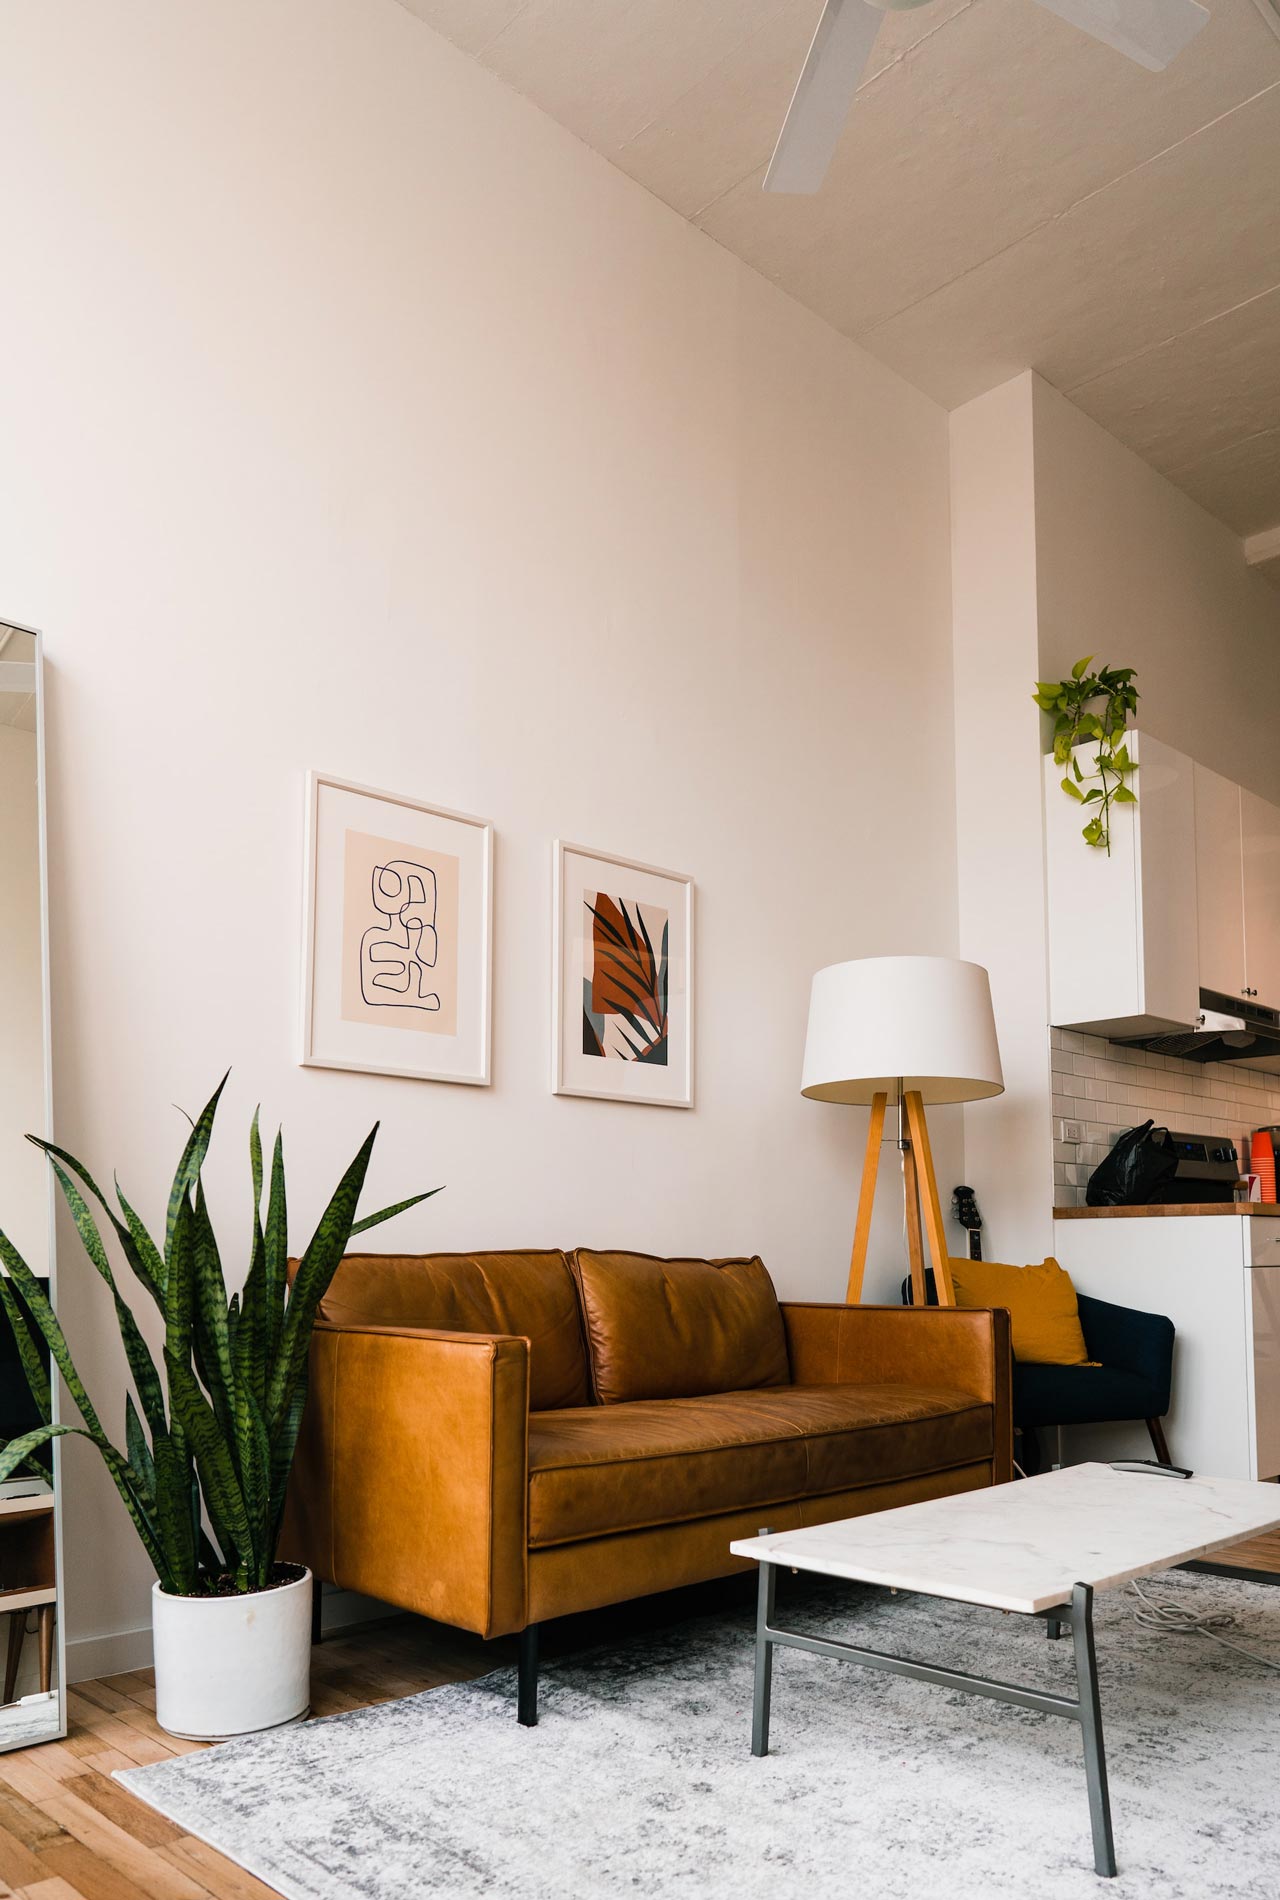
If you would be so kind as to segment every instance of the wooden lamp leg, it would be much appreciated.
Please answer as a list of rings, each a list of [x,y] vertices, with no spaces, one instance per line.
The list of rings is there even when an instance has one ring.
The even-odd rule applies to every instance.
[[[924,1275],[918,1174],[914,1149],[909,1143],[902,1151],[902,1163],[906,1228],[913,1306],[920,1309],[927,1305],[927,1289]]]
[[[7,1655],[5,1669],[3,1702],[8,1705],[14,1698],[25,1628],[25,1611],[10,1612]]]
[[[867,1142],[846,1294],[846,1304],[860,1304],[865,1270],[887,1101],[887,1093],[879,1092],[873,1097],[868,1130]]]
[[[50,1691],[52,1680],[52,1662],[53,1656],[55,1607],[52,1603],[40,1606],[38,1619],[39,1641],[39,1680],[41,1692],[46,1694]]]
[[[925,1232],[928,1240],[938,1305],[951,1307],[956,1304],[945,1233],[922,1097],[918,1091],[908,1091],[904,1097],[911,1148],[920,1182]]]

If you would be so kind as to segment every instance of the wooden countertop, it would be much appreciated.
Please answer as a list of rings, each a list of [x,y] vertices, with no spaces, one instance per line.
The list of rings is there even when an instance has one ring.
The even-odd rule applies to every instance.
[[[1280,1205],[1272,1203],[1232,1203],[1221,1202],[1205,1204],[1186,1203],[1112,1206],[1060,1206],[1053,1209],[1054,1220],[1126,1218],[1232,1217],[1241,1218],[1280,1218]]]

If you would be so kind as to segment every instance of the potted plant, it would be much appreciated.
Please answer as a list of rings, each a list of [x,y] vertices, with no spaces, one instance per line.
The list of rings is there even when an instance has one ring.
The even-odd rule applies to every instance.
[[[158,1246],[116,1183],[117,1214],[82,1163],[53,1143],[29,1137],[47,1154],[89,1260],[110,1290],[134,1389],[126,1395],[123,1449],[110,1440],[77,1372],[61,1327],[39,1282],[8,1239],[0,1232],[0,1298],[19,1341],[24,1370],[45,1423],[0,1447],[0,1481],[54,1437],[78,1434],[97,1446],[156,1573],[153,1599],[158,1722],[172,1733],[204,1741],[245,1733],[297,1719],[309,1706],[310,1571],[276,1559],[286,1493],[306,1396],[309,1348],[316,1312],[352,1237],[429,1197],[425,1192],[357,1220],[357,1207],[377,1131],[377,1124],[342,1177],[290,1279],[283,1145],[277,1133],[263,1214],[264,1155],[255,1111],[249,1141],[254,1203],[249,1264],[242,1289],[229,1297],[201,1177],[225,1076],[185,1142],[169,1195],[163,1246]],[[164,1342],[159,1365],[116,1278],[90,1201],[108,1218],[124,1260],[163,1320]],[[80,1425],[51,1423],[49,1379],[33,1335],[43,1338],[80,1414]]]
[[[1137,796],[1128,781],[1139,768],[1129,752],[1125,737],[1129,716],[1136,710],[1139,695],[1134,683],[1134,669],[1103,666],[1092,671],[1093,655],[1076,661],[1069,679],[1053,682],[1039,681],[1032,697],[1041,710],[1054,717],[1052,751],[1055,763],[1069,768],[1061,783],[1062,791],[1079,804],[1095,807],[1088,815],[1081,834],[1086,844],[1110,854],[1111,805],[1137,802]],[[1078,747],[1092,740],[1098,746],[1090,772],[1085,772],[1075,754]],[[1100,711],[1090,710],[1100,700]]]

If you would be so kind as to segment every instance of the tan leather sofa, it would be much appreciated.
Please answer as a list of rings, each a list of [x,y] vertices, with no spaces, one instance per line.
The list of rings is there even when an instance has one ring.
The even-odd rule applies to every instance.
[[[434,1256],[353,1255],[345,1259],[322,1306],[312,1350],[309,1396],[290,1497],[284,1555],[308,1563],[319,1578],[488,1637],[520,1631],[520,1720],[536,1721],[537,1627],[544,1620],[750,1568],[728,1552],[732,1538],[831,1520],[1005,1481],[1011,1477],[1011,1366],[1007,1314],[1001,1311],[780,1303],[761,1260],[664,1260],[630,1253],[577,1250]]]

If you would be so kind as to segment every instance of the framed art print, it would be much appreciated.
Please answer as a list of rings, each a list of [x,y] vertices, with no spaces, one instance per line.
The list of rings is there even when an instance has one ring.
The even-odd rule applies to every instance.
[[[302,1000],[302,1064],[481,1085],[490,1081],[492,826],[481,820],[314,772],[308,774]]]
[[[558,841],[554,853],[553,1092],[686,1108],[692,1105],[693,1031],[693,880],[687,876]]]

